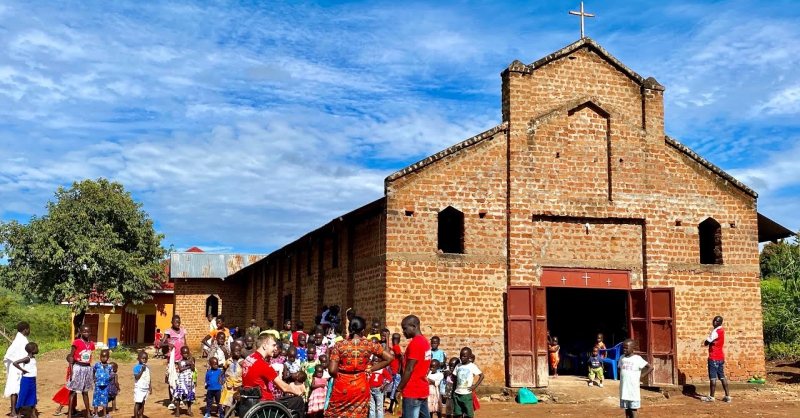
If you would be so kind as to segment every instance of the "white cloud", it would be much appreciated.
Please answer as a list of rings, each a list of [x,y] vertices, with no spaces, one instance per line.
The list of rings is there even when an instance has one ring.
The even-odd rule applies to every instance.
[[[107,177],[121,182],[139,198],[171,241],[182,247],[268,248],[283,244],[333,218],[383,195],[383,178],[392,171],[500,123],[500,72],[515,58],[529,63],[577,39],[574,29],[565,32],[558,7],[532,2],[510,7],[491,2],[481,5],[392,3],[346,4],[324,7],[291,3],[265,6],[203,2],[111,2],[99,9],[92,3],[59,4],[10,1],[0,11],[1,43],[9,53],[0,56],[0,119],[4,124],[0,162],[0,212],[40,213],[55,188],[85,178]],[[766,147],[786,147],[782,131],[763,133],[760,122],[797,111],[791,86],[799,86],[798,57],[790,53],[800,45],[796,14],[754,13],[741,4],[722,14],[710,14],[708,5],[668,5],[662,9],[630,8],[630,14],[662,15],[670,26],[653,29],[614,29],[612,19],[597,19],[595,38],[635,71],[654,76],[667,86],[667,128],[710,160],[723,163]],[[738,173],[777,190],[790,184],[769,174],[765,166]],[[604,7],[630,7],[627,2]]]

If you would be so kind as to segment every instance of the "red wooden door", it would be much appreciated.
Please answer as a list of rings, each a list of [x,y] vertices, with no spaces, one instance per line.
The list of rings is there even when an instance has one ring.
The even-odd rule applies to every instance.
[[[655,368],[649,377],[649,383],[653,385],[676,384],[676,344],[674,314],[675,309],[673,288],[653,288],[648,290],[648,298],[649,328],[648,332],[650,345],[648,362]]]
[[[507,343],[508,358],[507,367],[507,379],[510,387],[541,387],[547,385],[547,339],[545,289],[526,286],[510,286],[507,291],[506,299]]]
[[[652,385],[676,384],[676,363],[675,359],[676,347],[674,316],[674,288],[655,288],[654,289],[630,290],[629,295],[629,322],[630,338],[635,339],[637,348],[635,352],[643,357],[654,367],[654,371],[647,377],[647,384]]]

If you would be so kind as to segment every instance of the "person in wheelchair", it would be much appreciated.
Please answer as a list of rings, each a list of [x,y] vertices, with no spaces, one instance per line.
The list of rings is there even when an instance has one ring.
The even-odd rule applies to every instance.
[[[304,387],[288,385],[270,365],[266,360],[271,358],[278,346],[274,336],[270,334],[261,334],[257,340],[256,351],[242,362],[242,394],[243,398],[252,393],[260,390],[261,396],[260,401],[277,401],[292,411],[294,416],[303,418],[306,407],[303,397],[305,393]],[[268,382],[271,382],[287,395],[276,400],[267,388]]]

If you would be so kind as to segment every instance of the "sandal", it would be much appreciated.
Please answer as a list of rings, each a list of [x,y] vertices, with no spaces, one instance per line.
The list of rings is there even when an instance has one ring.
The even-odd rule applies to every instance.
[[[65,415],[64,412],[58,411],[53,414],[53,416],[61,416]]]

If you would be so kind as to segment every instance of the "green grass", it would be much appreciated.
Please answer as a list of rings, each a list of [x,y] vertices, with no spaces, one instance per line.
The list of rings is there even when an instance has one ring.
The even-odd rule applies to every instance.
[[[780,342],[776,342],[765,347],[765,354],[767,359],[772,360],[789,360],[800,359],[800,342],[786,343]]]

